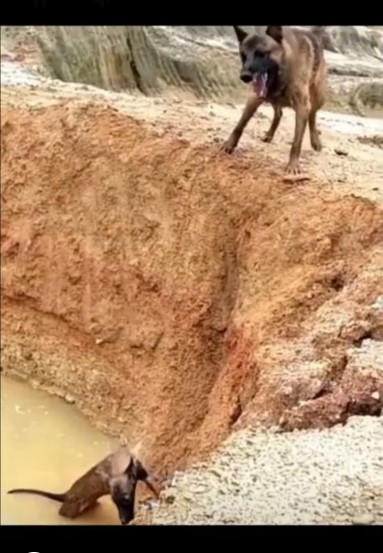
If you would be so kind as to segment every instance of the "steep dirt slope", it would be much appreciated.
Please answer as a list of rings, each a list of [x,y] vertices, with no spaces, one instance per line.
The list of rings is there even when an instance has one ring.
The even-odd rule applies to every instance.
[[[380,340],[380,326],[373,309],[382,279],[380,258],[383,238],[383,215],[381,209],[368,200],[349,195],[342,198],[319,187],[287,187],[279,175],[266,167],[263,159],[229,158],[218,154],[215,146],[199,146],[171,133],[159,136],[145,124],[103,103],[56,100],[53,106],[37,107],[3,105],[1,126],[2,170],[2,367],[63,395],[70,392],[81,409],[116,433],[124,434],[132,444],[141,441],[148,459],[165,469],[183,466],[190,457],[213,449],[235,424],[250,418],[272,426],[284,418],[286,425],[300,415],[290,410],[302,400],[315,400],[325,383],[336,387],[347,364],[343,355],[355,339],[352,333],[337,339],[338,324],[328,330],[334,337],[325,352],[317,338],[315,315],[318,309],[354,287],[355,303],[348,316],[353,321],[360,306],[370,325],[369,336]],[[366,396],[340,386],[349,399],[336,402],[336,416],[348,417],[351,393],[359,405],[366,406]],[[288,394],[281,384],[281,368],[287,368],[283,378],[289,380],[292,365],[295,372]],[[310,424],[333,424],[331,417],[324,421],[312,416]],[[377,375],[367,393],[374,393],[381,384]],[[302,364],[300,344],[303,339],[308,345]],[[366,410],[381,408],[381,396],[370,406]],[[296,393],[295,381],[308,380]],[[325,358],[325,367],[314,363]]]

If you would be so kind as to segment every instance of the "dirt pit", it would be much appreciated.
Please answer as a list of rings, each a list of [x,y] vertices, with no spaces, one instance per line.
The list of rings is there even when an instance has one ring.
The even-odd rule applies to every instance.
[[[350,368],[350,359],[366,340],[378,343],[383,336],[382,309],[378,303],[383,281],[382,268],[383,216],[381,209],[368,200],[351,195],[339,197],[324,186],[287,185],[260,160],[233,158],[220,154],[216,145],[202,147],[166,133],[159,135],[143,123],[104,104],[67,100],[43,107],[3,107],[1,129],[2,231],[2,371],[18,375],[62,397],[71,395],[81,410],[100,426],[140,447],[146,465],[169,472],[214,449],[232,429],[248,423],[291,427],[328,426],[345,419],[358,408],[377,415],[382,407],[382,374],[371,353],[359,385],[359,365]]]

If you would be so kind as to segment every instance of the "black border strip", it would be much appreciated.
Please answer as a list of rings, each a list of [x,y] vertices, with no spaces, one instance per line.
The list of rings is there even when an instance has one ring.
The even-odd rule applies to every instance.
[[[308,2],[300,3],[296,0],[295,2],[239,2],[232,3],[216,2],[200,2],[171,4],[163,2],[128,2],[124,0],[35,0],[13,0],[2,4],[2,25],[156,25],[230,25],[235,22],[244,25],[260,25],[276,23],[287,25],[383,25],[383,7],[378,4],[373,8],[366,5],[361,10],[359,4],[350,2],[335,4],[322,0],[319,6]],[[278,11],[278,21],[274,20]]]
[[[133,526],[129,527],[114,526],[2,526],[2,543],[8,542],[7,550],[14,552],[59,553],[69,553],[89,551],[109,552],[113,550],[117,553],[121,550],[132,551],[136,547],[137,552],[144,547],[157,550],[160,548],[180,550],[195,544],[208,546],[208,539],[213,540],[214,551],[224,544],[232,549],[256,549],[265,548],[268,552],[273,541],[277,546],[282,541],[283,548],[286,543],[296,551],[300,544],[305,551],[315,543],[315,547],[328,546],[329,539],[334,540],[338,534],[345,546],[345,538],[348,534],[355,547],[365,547],[366,539],[379,538],[382,529],[378,526],[229,526]],[[245,537],[250,540],[245,544]]]

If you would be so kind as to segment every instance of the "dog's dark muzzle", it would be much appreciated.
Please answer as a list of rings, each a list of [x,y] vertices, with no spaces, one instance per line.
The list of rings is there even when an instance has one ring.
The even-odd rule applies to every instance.
[[[124,506],[123,508],[119,508],[119,515],[120,521],[122,525],[126,525],[134,519],[134,503],[132,503],[132,504],[126,507]]]

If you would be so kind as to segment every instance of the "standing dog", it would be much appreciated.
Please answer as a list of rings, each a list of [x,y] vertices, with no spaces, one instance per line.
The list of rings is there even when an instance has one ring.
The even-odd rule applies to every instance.
[[[300,173],[299,161],[303,139],[308,122],[312,149],[318,151],[322,149],[316,122],[317,111],[324,105],[327,74],[327,67],[325,62],[320,28],[315,27],[308,31],[268,25],[265,34],[248,34],[238,26],[234,26],[239,45],[242,67],[240,78],[244,83],[252,84],[252,94],[248,100],[242,115],[223,148],[228,153],[232,153],[237,145],[246,126],[261,104],[267,102],[273,106],[274,116],[270,127],[263,139],[264,142],[271,142],[278,127],[285,107],[292,107],[295,112],[295,132],[289,160],[286,170],[289,175],[296,175]]]
[[[110,495],[118,510],[120,520],[123,525],[127,524],[134,519],[134,509],[136,486],[139,480],[144,481],[151,491],[158,497],[158,492],[149,478],[147,472],[139,461],[124,448],[105,458],[77,480],[73,484],[67,492],[61,494],[32,489],[13,489],[7,493],[29,493],[43,496],[62,503],[59,512],[61,516],[72,519],[76,518],[85,511],[96,505],[98,499],[103,496]]]

